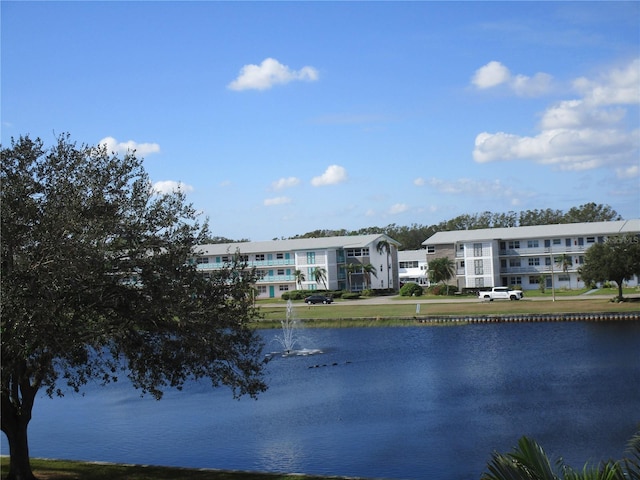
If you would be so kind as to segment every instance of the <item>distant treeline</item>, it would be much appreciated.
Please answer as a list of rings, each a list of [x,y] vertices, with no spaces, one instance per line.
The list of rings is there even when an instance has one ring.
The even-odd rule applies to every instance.
[[[563,224],[622,220],[621,216],[614,210],[610,206],[592,203],[588,203],[577,207],[573,207],[566,212],[552,209],[534,210],[527,210],[518,212],[510,211],[506,213],[493,213],[488,211],[474,214],[464,214],[443,222],[433,225],[422,225],[414,223],[408,226],[402,226],[391,224],[384,227],[367,227],[356,230],[338,229],[321,229],[288,238],[291,239],[316,238],[334,236],[345,236],[375,234],[385,234],[401,243],[400,250],[414,250],[422,248],[422,242],[437,232],[448,231],[482,229],[554,224]],[[221,237],[212,237],[209,243],[226,243],[235,241]],[[245,239],[240,241],[249,241]]]

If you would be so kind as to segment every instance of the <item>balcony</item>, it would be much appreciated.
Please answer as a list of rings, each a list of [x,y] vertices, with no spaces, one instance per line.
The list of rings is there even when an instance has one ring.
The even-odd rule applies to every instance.
[[[553,266],[553,268],[549,265],[541,265],[533,266],[525,265],[527,266],[501,268],[500,271],[501,274],[527,274],[531,275],[540,274],[549,274],[553,273],[558,274],[565,273],[562,268],[557,265]],[[577,268],[569,268],[566,273],[577,273]]]
[[[247,268],[260,267],[295,266],[295,259],[273,259],[272,260],[256,261],[252,261],[246,262]],[[210,263],[201,263],[197,264],[197,270],[213,270],[231,266],[233,264],[230,262],[212,262]]]
[[[584,253],[592,244],[587,244],[585,245],[573,245],[568,247],[563,245],[557,245],[550,247],[518,248],[520,249],[502,249],[498,252],[500,256],[541,256],[555,255]]]

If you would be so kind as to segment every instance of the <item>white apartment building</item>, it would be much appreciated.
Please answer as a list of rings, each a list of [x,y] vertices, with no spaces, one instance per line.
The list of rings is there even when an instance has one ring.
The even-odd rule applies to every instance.
[[[406,283],[413,282],[425,287],[429,286],[427,267],[427,257],[425,248],[418,250],[407,250],[398,252],[399,274],[400,285]]]
[[[198,269],[204,273],[214,271],[230,263],[236,254],[240,254],[249,268],[256,267],[259,277],[256,286],[259,298],[277,298],[287,291],[299,289],[314,290],[340,290],[361,291],[365,289],[399,289],[398,262],[398,242],[383,234],[367,235],[296,239],[253,242],[244,242],[201,245],[195,259]],[[369,265],[373,272],[367,273],[362,268]],[[320,270],[324,278],[316,276]],[[381,251],[377,248],[381,244]]]
[[[634,220],[550,225],[438,232],[422,243],[426,248],[427,261],[446,256],[455,262],[457,287],[471,289],[498,286],[518,286],[524,290],[539,288],[539,282],[544,281],[546,287],[577,289],[585,287],[577,271],[584,262],[584,254],[591,245],[604,242],[608,237],[626,234],[640,234],[640,218]],[[630,284],[637,285],[639,280],[635,278]]]

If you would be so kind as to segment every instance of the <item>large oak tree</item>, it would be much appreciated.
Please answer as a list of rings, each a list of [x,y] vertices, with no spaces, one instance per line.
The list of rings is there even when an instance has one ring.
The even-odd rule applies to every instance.
[[[605,242],[592,245],[585,253],[585,264],[580,268],[579,272],[585,284],[608,281],[615,281],[618,287],[618,299],[623,301],[623,282],[630,280],[635,276],[640,277],[640,236],[632,234],[626,235],[609,237]]]
[[[79,146],[63,134],[51,148],[45,149],[41,141],[23,137],[2,148],[1,191],[1,284],[2,306],[1,329],[1,427],[8,439],[10,450],[10,479],[34,479],[30,466],[27,432],[37,392],[43,390],[50,396],[79,389],[92,378],[106,384],[125,374],[140,391],[160,398],[165,388],[181,388],[189,380],[208,379],[214,387],[227,385],[235,396],[247,394],[254,396],[267,388],[263,380],[262,342],[248,324],[257,314],[250,300],[255,275],[236,262],[205,277],[190,260],[208,234],[207,226],[198,222],[198,214],[181,193],[161,194],[154,192],[141,160],[132,151],[123,156],[108,152],[105,147]]]

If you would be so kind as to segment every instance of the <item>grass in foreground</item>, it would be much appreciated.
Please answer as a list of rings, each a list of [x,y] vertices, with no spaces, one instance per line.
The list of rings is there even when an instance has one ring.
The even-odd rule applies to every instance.
[[[40,480],[196,480],[321,480],[338,479],[343,477],[327,477],[293,474],[276,474],[232,471],[177,468],[153,466],[127,465],[122,465],[103,463],[90,463],[70,461],[37,459],[32,459],[31,463],[35,476]],[[1,467],[0,471],[3,478],[7,475],[9,459],[3,456],[0,460]]]

